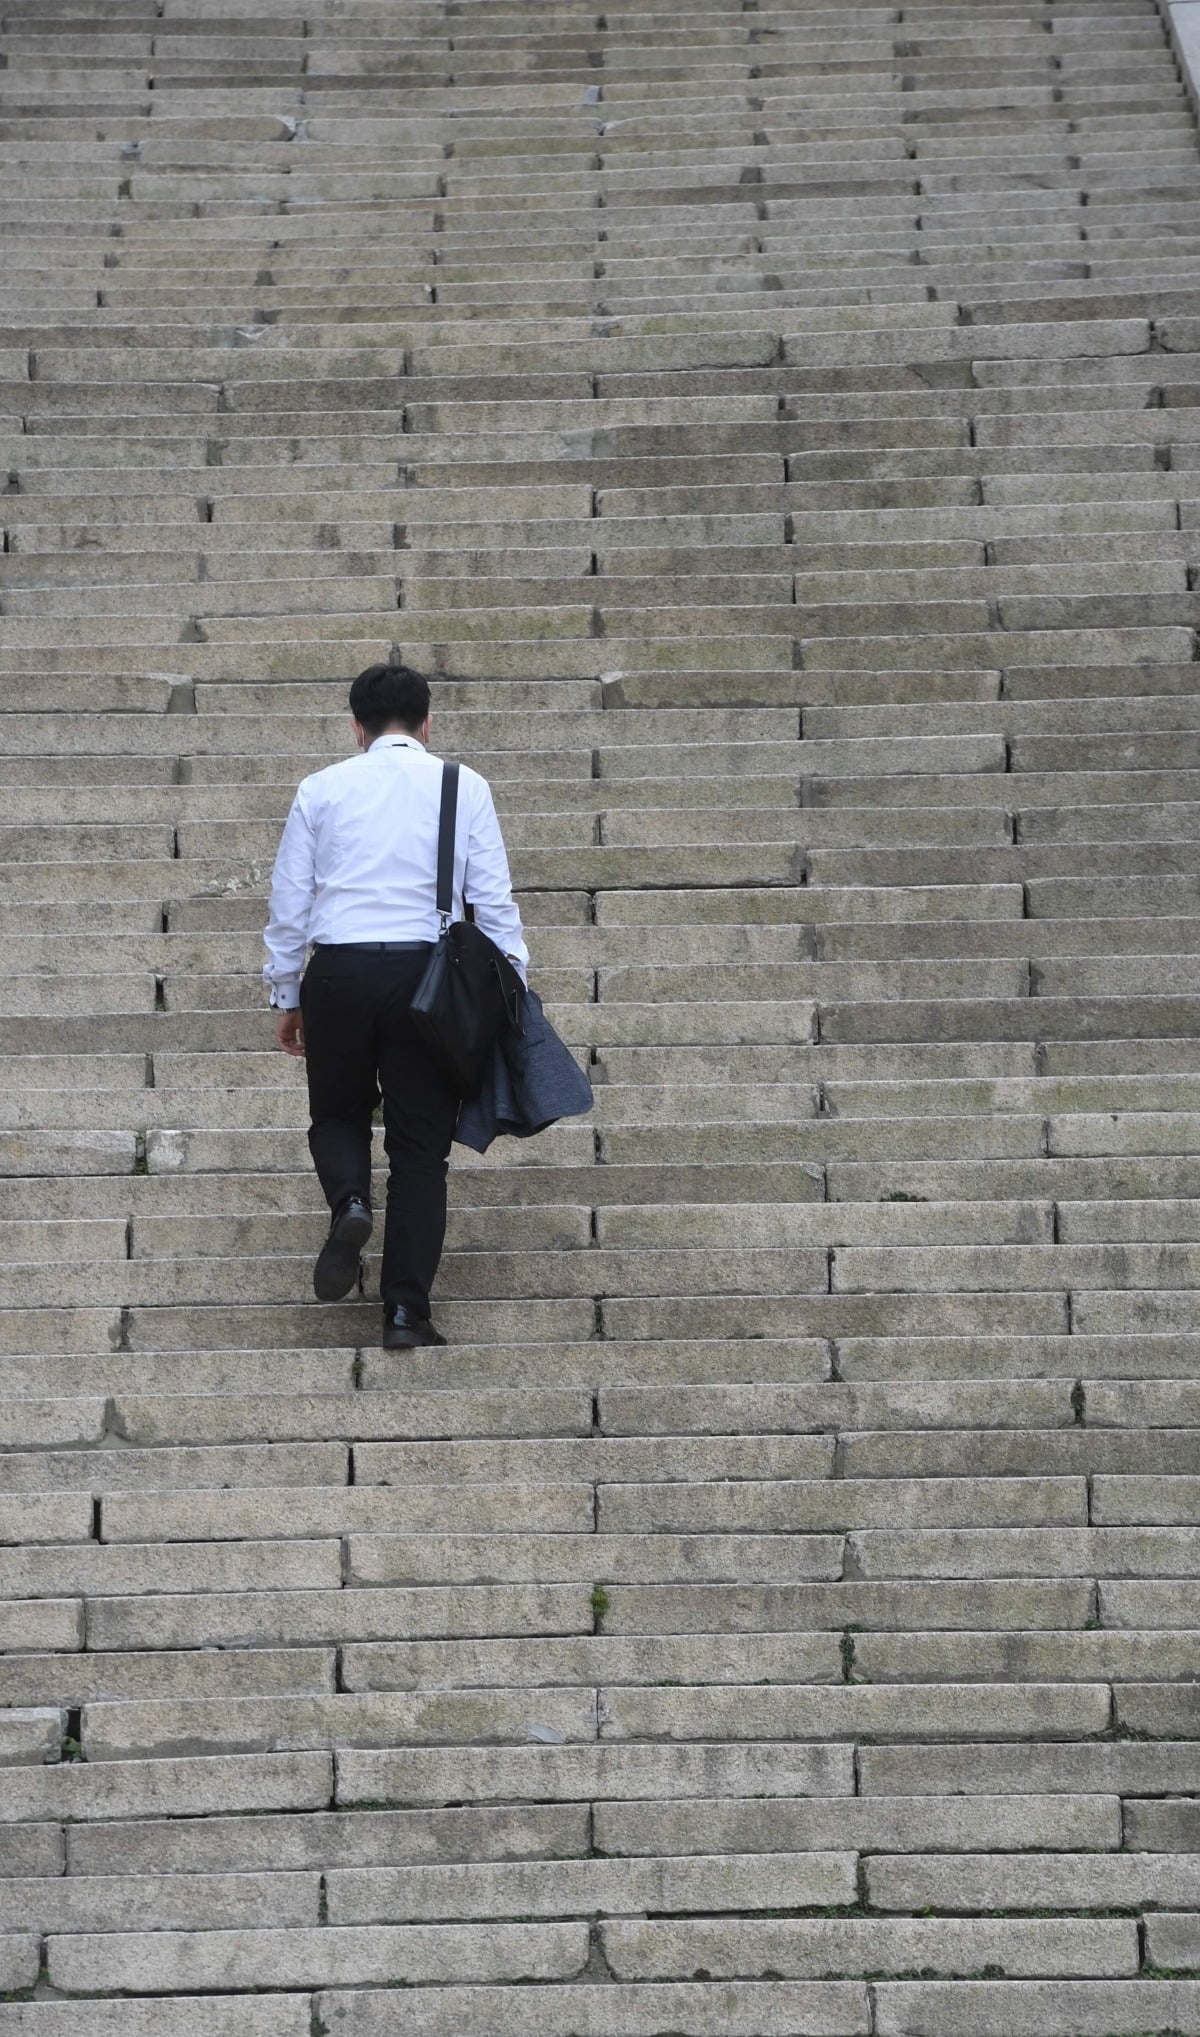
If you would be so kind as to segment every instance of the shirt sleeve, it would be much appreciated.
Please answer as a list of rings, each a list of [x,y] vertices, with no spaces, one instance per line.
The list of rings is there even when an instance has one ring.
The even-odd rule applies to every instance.
[[[269,956],[262,975],[271,993],[271,1005],[286,1010],[296,1009],[308,946],[308,932],[315,889],[315,836],[302,785],[297,793],[285,825],[275,863],[270,898],[269,918],[264,937]]]
[[[472,786],[471,816],[464,881],[464,897],[474,908],[476,924],[513,961],[523,982],[527,982],[528,953],[520,914],[513,897],[508,860],[490,788],[484,779],[475,776]]]

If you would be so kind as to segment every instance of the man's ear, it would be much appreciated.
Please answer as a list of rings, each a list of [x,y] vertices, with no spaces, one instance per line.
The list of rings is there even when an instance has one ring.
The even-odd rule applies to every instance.
[[[360,749],[365,749],[365,730],[356,717],[352,716],[351,719],[356,745]]]

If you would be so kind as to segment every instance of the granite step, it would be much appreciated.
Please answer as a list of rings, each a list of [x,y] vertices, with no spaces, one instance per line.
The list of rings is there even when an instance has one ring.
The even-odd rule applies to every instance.
[[[4,842],[0,1313],[4,1854],[1,2028],[265,2037],[390,2028],[397,1980],[419,2030],[932,2032],[1197,2027],[1194,1968],[1196,1164],[1194,431],[1200,268],[1192,114],[1156,5],[943,0],[898,22],[820,7],[541,13],[277,5],[240,17],[223,1],[11,4],[0,131],[7,300],[0,350]],[[457,1165],[438,1315],[454,1351],[381,1352],[372,1291],[322,1311],[309,1298],[322,1207],[305,1148],[302,1074],[272,1054],[255,953],[273,842],[298,777],[345,753],[345,680],[394,645],[434,671],[439,740],[493,778],[544,994],[596,1086],[596,1119]]]

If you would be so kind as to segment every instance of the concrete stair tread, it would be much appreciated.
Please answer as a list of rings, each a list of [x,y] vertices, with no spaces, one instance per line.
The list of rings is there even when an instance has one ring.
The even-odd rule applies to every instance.
[[[1156,0],[1073,1],[1036,20],[1014,0],[944,0],[897,20],[816,5],[547,11],[313,6],[10,4],[0,125],[6,306],[0,334],[0,925],[10,956],[0,995],[0,1766],[0,2025],[49,2037],[300,2037],[312,2027],[378,2037],[403,2010],[422,2037],[778,2030],[940,2036],[1200,2029],[1195,1650],[1197,1346],[1196,615],[1200,261],[1192,79]],[[257,975],[269,860],[297,779],[346,751],[345,682],[393,647],[433,673],[439,742],[493,780],[542,994],[595,1083],[595,1117],[456,1161],[436,1316],[450,1349],[381,1350],[375,1236],[361,1296],[318,1308],[310,1269],[325,1223],[304,1140],[304,1076],[276,1053]]]

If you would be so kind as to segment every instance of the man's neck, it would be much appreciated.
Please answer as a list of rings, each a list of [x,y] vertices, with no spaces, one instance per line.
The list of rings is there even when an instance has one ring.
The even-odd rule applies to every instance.
[[[368,751],[385,740],[398,738],[420,747],[424,747],[422,739],[416,731],[406,729],[401,724],[381,731],[367,746]]]

